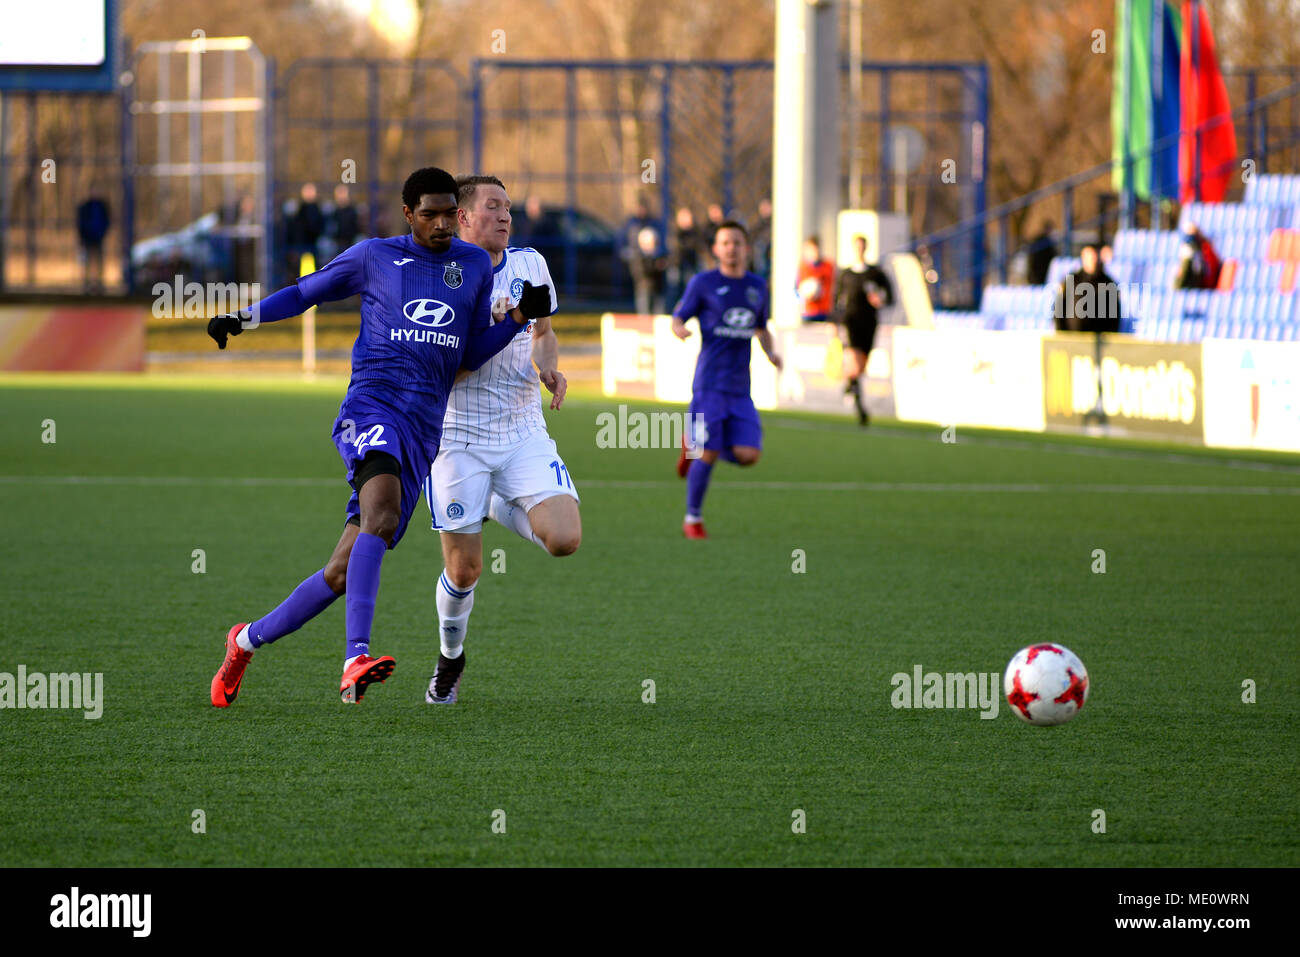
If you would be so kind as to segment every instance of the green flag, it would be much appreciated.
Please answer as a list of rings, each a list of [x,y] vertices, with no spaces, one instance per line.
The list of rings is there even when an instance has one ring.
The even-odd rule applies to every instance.
[[[1117,42],[1114,49],[1111,119],[1114,168],[1111,176],[1115,191],[1124,190],[1130,175],[1136,196],[1145,200],[1151,199],[1152,170],[1151,153],[1155,143],[1178,130],[1178,41],[1180,18],[1178,12],[1163,0],[1116,0],[1115,15]],[[1171,141],[1160,149],[1157,191],[1172,197],[1177,182],[1176,145]],[[1162,6],[1164,37],[1159,50],[1152,44],[1158,3]],[[1128,102],[1127,135],[1125,128],[1125,68],[1128,72],[1127,98]],[[1131,6],[1131,24],[1125,17],[1125,6]],[[1126,145],[1129,164],[1126,169]]]

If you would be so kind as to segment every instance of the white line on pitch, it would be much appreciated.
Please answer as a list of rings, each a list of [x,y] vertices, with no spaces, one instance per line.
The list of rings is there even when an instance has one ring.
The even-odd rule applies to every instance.
[[[986,483],[741,481],[712,483],[716,487],[741,490],[774,491],[947,493],[1073,494],[1088,493],[1120,494],[1300,496],[1300,486],[1156,485],[1100,483]],[[306,478],[189,476],[120,476],[0,475],[0,485],[132,486],[187,487],[216,486],[254,487],[307,487],[336,488],[346,485],[342,478]],[[582,488],[619,490],[683,488],[681,480],[625,480],[583,479],[578,483]]]
[[[1025,451],[1039,451],[1106,458],[1149,461],[1300,475],[1300,464],[1232,459],[1205,455],[1103,445],[1076,445],[1058,442],[1029,440],[1022,441],[966,431],[959,441],[969,445]],[[764,428],[859,434],[933,442],[938,442],[942,426],[935,424],[933,433],[917,429],[893,428],[886,426],[873,426],[869,432],[864,432],[848,421],[823,423],[803,420],[774,418],[764,424]]]

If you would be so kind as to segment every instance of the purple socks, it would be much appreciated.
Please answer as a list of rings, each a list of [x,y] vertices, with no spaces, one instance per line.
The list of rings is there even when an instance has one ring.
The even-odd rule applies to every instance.
[[[324,610],[338,597],[326,583],[323,568],[303,581],[279,606],[266,616],[250,624],[248,638],[255,649],[297,630]]]
[[[691,464],[687,476],[687,514],[691,516],[697,516],[701,515],[702,504],[708,487],[713,466],[702,459],[695,459]]]
[[[346,591],[346,631],[347,643],[344,660],[369,653],[369,642],[380,579],[380,568],[387,545],[380,537],[364,532],[358,535],[352,548],[348,565]]]

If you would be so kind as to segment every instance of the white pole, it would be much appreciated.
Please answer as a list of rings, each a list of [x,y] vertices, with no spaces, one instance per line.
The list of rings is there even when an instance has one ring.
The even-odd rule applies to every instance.
[[[849,26],[850,42],[849,56],[851,100],[848,113],[848,133],[850,150],[849,206],[854,209],[861,209],[862,179],[862,151],[859,139],[859,119],[863,99],[862,76],[862,62],[863,58],[861,21],[862,15],[862,0],[850,0],[849,7],[850,22]]]
[[[836,218],[840,207],[839,56],[837,40],[837,7],[833,0],[777,0],[775,34],[773,173],[772,197],[773,207],[771,274],[772,320],[777,327],[798,326],[800,309],[794,290],[801,245],[808,234],[820,234],[825,258],[835,261]]]

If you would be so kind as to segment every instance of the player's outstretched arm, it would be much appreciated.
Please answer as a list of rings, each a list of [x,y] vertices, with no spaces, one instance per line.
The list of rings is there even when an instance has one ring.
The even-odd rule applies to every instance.
[[[764,328],[756,331],[755,336],[759,342],[763,350],[774,367],[779,371],[783,369],[783,362],[781,357],[775,353],[774,341],[769,329]]]
[[[232,313],[219,315],[209,320],[207,331],[221,349],[226,349],[227,336],[237,336],[245,329],[251,329],[265,322],[273,322],[301,314],[314,303],[307,301],[296,284],[284,288],[247,308]]]
[[[462,359],[462,367],[470,371],[476,370],[504,348],[509,341],[532,320],[551,313],[551,304],[549,286],[533,286],[525,281],[518,306],[507,314],[510,321],[491,324],[489,307],[486,296],[482,301],[486,316],[481,323],[471,327]],[[491,287],[489,275],[486,288],[490,294]]]
[[[360,292],[364,285],[364,250],[369,240],[354,246],[340,254],[323,268],[276,292],[251,306],[236,313],[219,315],[209,321],[207,331],[221,349],[226,349],[227,337],[239,335],[245,328],[253,328],[262,323],[273,322],[299,315],[312,306],[325,302],[347,298]]]

